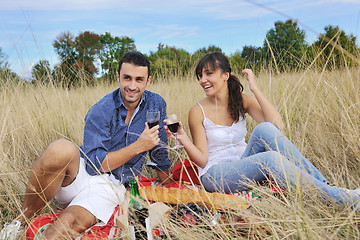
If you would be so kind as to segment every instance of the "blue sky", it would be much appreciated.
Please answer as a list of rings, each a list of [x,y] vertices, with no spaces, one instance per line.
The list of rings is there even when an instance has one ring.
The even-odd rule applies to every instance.
[[[156,52],[158,43],[182,48],[191,53],[200,48],[215,45],[219,47],[228,55],[242,49],[244,45],[262,46],[266,34],[274,25],[275,21],[284,21],[290,18],[297,19],[301,28],[305,30],[307,37],[306,39],[310,44],[317,39],[319,33],[324,33],[324,27],[328,25],[340,26],[347,34],[351,33],[356,36],[358,45],[360,41],[360,0],[174,0],[161,0],[157,1],[145,0],[48,0],[1,0],[0,15],[0,46],[7,56],[12,69],[22,76],[27,77],[33,65],[41,59],[47,59],[52,66],[60,62],[51,45],[59,34],[69,30],[76,37],[79,32],[90,31],[100,34],[109,32],[114,36],[127,36],[133,38],[138,50],[149,55],[150,51]]]

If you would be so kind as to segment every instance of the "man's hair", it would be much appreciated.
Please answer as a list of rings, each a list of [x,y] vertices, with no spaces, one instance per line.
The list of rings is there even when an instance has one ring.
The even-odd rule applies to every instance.
[[[120,60],[118,69],[118,73],[120,73],[121,67],[123,63],[130,63],[139,66],[144,66],[148,68],[148,78],[150,75],[150,62],[147,57],[143,54],[139,52],[128,52],[124,54],[124,55]]]

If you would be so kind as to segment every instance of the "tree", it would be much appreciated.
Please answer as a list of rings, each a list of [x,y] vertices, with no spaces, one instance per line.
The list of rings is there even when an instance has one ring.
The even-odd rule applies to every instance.
[[[93,84],[95,79],[94,76],[98,71],[94,63],[102,47],[99,35],[88,31],[79,33],[79,34],[76,38],[69,32],[65,32],[57,36],[57,39],[54,41],[53,45],[57,54],[59,55],[61,62],[54,70],[53,73],[54,80],[66,87],[75,86],[82,83]]]
[[[59,55],[61,61],[69,60],[75,62],[76,55],[75,52],[75,40],[74,35],[69,32],[63,32],[57,36],[56,40],[54,40],[53,47],[55,48],[55,52]]]
[[[0,48],[0,69],[8,68],[8,63],[6,59],[6,55],[3,51],[1,47]]]
[[[105,76],[112,80],[116,79],[116,73],[118,66],[120,60],[126,52],[136,51],[136,47],[133,39],[126,36],[118,37],[113,37],[110,33],[106,32],[106,33],[100,36],[100,43],[104,46],[100,51],[99,58],[100,56],[101,66],[102,70]]]
[[[65,87],[70,87],[68,86],[74,85],[78,82],[77,73],[78,68],[76,64],[76,57],[77,59],[75,48],[75,39],[73,35],[69,32],[63,32],[57,36],[56,40],[54,40],[53,45],[55,51],[59,56],[61,63],[55,67],[53,73],[53,77],[55,82],[61,84]]]
[[[75,39],[75,48],[77,55],[77,64],[79,67],[81,69],[92,76],[93,77],[98,71],[94,64],[95,61],[100,52],[100,51],[103,47],[103,45],[100,41],[100,36],[97,34],[92,32],[86,31],[84,32],[79,33],[79,34]]]
[[[150,53],[149,59],[151,63],[151,73],[156,76],[168,74],[178,74],[183,75],[188,72],[190,66],[191,56],[188,52],[183,49],[167,46],[158,47],[158,51]]]
[[[241,57],[245,59],[249,64],[253,65],[257,64],[260,61],[261,57],[261,49],[260,47],[250,46],[245,45],[243,48],[241,53]]]
[[[3,51],[1,47],[0,48],[0,86],[2,83],[9,82],[10,79],[12,83],[17,83],[20,79],[18,75],[10,69],[10,65],[7,60],[7,56]]]
[[[274,25],[275,27],[267,32],[265,40],[263,46],[264,55],[267,61],[274,64],[278,71],[282,71],[288,68],[294,69],[298,67],[302,62],[304,56],[308,47],[305,41],[305,32],[298,27],[297,21],[290,19],[285,22],[277,21]]]
[[[40,60],[38,63],[33,66],[32,71],[32,78],[36,81],[42,82],[43,83],[48,82],[51,75],[51,69],[49,61],[45,60]]]
[[[192,56],[193,62],[198,62],[205,54],[214,52],[218,52],[222,53],[222,49],[214,45],[211,45],[206,48],[204,47],[199,49],[195,52],[194,52]]]
[[[325,33],[320,35],[318,39],[312,46],[312,50],[314,51],[314,55],[319,54],[316,62],[322,66],[326,64],[328,68],[340,67],[345,66],[351,66],[354,62],[353,60],[359,49],[357,48],[356,43],[356,37],[351,34],[347,35],[344,31],[340,30],[338,26],[333,26],[329,25],[324,28]]]
[[[241,63],[242,67],[241,69],[246,68],[250,68],[255,71],[259,69],[262,59],[262,55],[263,53],[261,47],[258,47],[245,45],[242,50],[240,56],[237,58],[241,59],[241,62],[239,62],[238,65]]]
[[[241,56],[241,52],[239,51],[234,52],[236,53],[231,54],[229,58],[229,62],[231,66],[232,70],[233,73],[237,71],[239,72],[243,69],[245,68],[246,60]]]

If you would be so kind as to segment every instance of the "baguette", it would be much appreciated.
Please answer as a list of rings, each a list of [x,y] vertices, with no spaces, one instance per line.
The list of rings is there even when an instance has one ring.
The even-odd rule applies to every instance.
[[[139,187],[139,191],[142,198],[146,201],[162,202],[169,204],[181,204],[196,203],[200,205],[207,206],[211,206],[217,209],[245,209],[249,206],[246,201],[237,197],[233,195],[220,193],[210,193],[205,191],[188,189],[170,188],[147,186]]]

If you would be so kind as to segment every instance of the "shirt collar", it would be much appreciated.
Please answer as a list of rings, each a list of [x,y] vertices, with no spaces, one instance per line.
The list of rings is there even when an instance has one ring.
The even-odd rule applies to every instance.
[[[125,108],[126,108],[121,97],[121,96],[120,87],[118,90],[118,97],[114,99],[116,99],[115,105],[117,105],[114,107],[119,108],[122,106]],[[149,91],[145,90],[137,107],[137,108],[145,103],[146,97],[148,93],[148,92]]]

